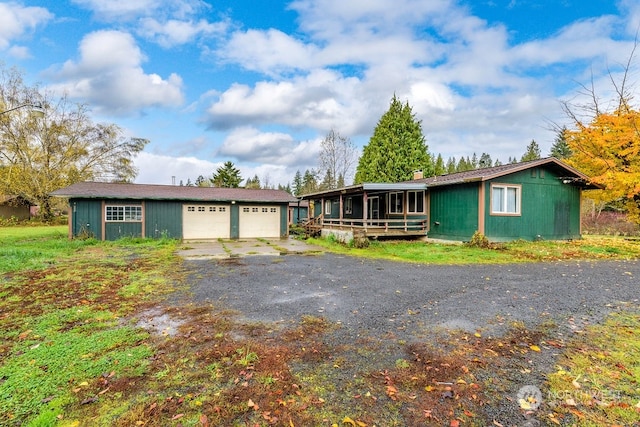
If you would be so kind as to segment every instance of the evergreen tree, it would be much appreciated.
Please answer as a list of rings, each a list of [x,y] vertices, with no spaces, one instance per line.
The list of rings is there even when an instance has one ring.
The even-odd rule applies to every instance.
[[[448,174],[455,173],[456,171],[456,161],[455,157],[449,157],[446,167],[446,173]]]
[[[476,153],[474,152],[471,159],[470,164],[472,170],[478,169],[479,165],[479,162]]]
[[[495,166],[501,166],[502,164],[502,162],[498,159],[496,159],[494,165]]]
[[[434,175],[437,176],[445,174],[447,169],[446,169],[444,161],[441,154],[438,154],[433,168],[434,170]]]
[[[345,187],[345,180],[343,175],[341,174],[340,174],[337,179],[336,184],[337,188],[341,188]]]
[[[541,158],[541,151],[536,141],[532,140],[527,147],[526,150],[521,159],[521,162],[536,160]]]
[[[312,193],[318,191],[318,184],[316,175],[317,175],[315,171],[311,170],[306,170],[303,179],[303,184],[301,194],[307,194]]]
[[[327,169],[327,170],[324,177],[322,182],[320,183],[319,190],[324,191],[324,190],[335,189],[336,187],[336,181],[333,176],[332,171],[331,169]]]
[[[231,161],[227,161],[220,167],[216,171],[213,175],[210,181],[215,187],[234,188],[238,188],[242,180],[239,169],[237,169]]]
[[[201,175],[199,175],[196,180],[195,182],[195,186],[200,187],[209,187],[211,186],[209,181],[205,179],[205,177]]]
[[[245,184],[245,188],[250,189],[259,189],[261,188],[261,184],[260,179],[256,173],[253,178],[249,178],[247,179]]]
[[[303,178],[301,173],[300,170],[297,170],[293,180],[293,193],[295,196],[299,196],[303,194]]]
[[[389,109],[380,119],[368,144],[364,147],[362,156],[357,167],[354,183],[371,182],[399,182],[412,179],[414,170],[422,170],[425,176],[433,176],[432,163],[426,142],[422,130],[420,121],[415,119],[415,115],[408,103],[402,104],[394,94]]]
[[[485,168],[492,167],[493,163],[491,157],[488,153],[483,152],[478,162],[478,168]]]
[[[572,151],[566,139],[567,128],[563,127],[562,129],[558,130],[554,143],[551,148],[549,155],[556,158],[561,160],[570,158],[572,155]]]

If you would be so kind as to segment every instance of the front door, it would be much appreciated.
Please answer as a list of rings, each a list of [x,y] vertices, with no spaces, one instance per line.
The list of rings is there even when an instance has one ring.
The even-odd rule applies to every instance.
[[[373,220],[378,220],[379,218],[379,197],[375,196],[373,197],[369,197],[368,202],[368,218],[371,222],[372,225],[376,225],[376,222],[373,222]]]

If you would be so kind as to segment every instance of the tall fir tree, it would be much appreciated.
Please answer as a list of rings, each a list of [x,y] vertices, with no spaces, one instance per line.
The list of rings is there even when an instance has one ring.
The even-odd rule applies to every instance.
[[[535,140],[532,140],[527,147],[526,150],[521,159],[521,162],[536,160],[541,158],[541,151],[539,146]]]
[[[293,180],[293,185],[292,189],[293,193],[295,196],[299,196],[303,194],[302,192],[303,188],[303,178],[301,173],[300,170],[297,170]]]
[[[434,163],[433,170],[434,168],[434,175],[437,176],[445,174],[447,171],[443,158],[441,154],[438,154],[438,155]]]
[[[237,169],[231,161],[227,161],[220,167],[215,172],[210,180],[215,187],[238,188],[242,182],[242,178],[239,169]]]
[[[564,127],[558,130],[556,137],[550,151],[549,155],[558,159],[562,160],[570,158],[572,155],[572,151],[568,143],[566,137],[568,128]]]
[[[373,182],[399,182],[412,179],[414,170],[422,170],[425,176],[433,176],[433,166],[424,135],[423,135],[420,121],[416,119],[408,102],[403,105],[394,94],[389,109],[380,119],[368,144],[364,147],[363,152],[357,167],[354,183]]]

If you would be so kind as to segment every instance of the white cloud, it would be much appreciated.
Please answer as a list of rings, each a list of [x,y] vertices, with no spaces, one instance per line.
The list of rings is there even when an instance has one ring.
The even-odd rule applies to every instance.
[[[274,82],[259,82],[252,88],[243,84],[235,84],[219,96],[218,100],[208,109],[210,126],[219,129],[229,129],[249,123],[259,124],[280,124],[295,127],[310,127],[327,131],[332,127],[337,127],[345,132],[352,132],[359,122],[358,117],[368,116],[366,107],[354,93],[359,81],[354,78],[343,78],[338,73],[327,70],[318,70],[304,77],[297,77],[290,81]]]
[[[200,175],[208,179],[218,167],[222,166],[224,162],[213,162],[192,157],[176,157],[145,152],[141,152],[134,160],[135,166],[139,169],[139,173],[135,180],[136,183],[149,184],[179,185],[181,181],[185,185],[189,179],[193,184]],[[275,186],[290,182],[298,169],[279,165],[263,164],[258,166],[237,165],[243,179],[251,178],[257,175],[260,179],[262,185],[269,184]]]
[[[242,162],[261,163],[283,166],[315,165],[319,151],[319,141],[311,141],[295,142],[290,134],[271,132],[261,132],[257,129],[250,127],[242,127],[231,131],[217,152],[218,156],[235,158]]]
[[[134,160],[135,166],[139,169],[139,173],[135,180],[136,183],[159,184],[164,184],[171,185],[175,179],[175,184],[179,184],[181,179],[185,184],[189,178],[193,183],[199,175],[210,177],[215,169],[222,164],[199,159],[194,157],[174,157],[167,155],[156,154],[142,151]]]
[[[54,17],[47,9],[39,7],[26,7],[16,3],[9,2],[7,3],[0,3],[0,51],[9,48],[13,40],[17,39],[34,30],[39,26],[45,24]],[[10,52],[13,56],[22,57],[26,56],[25,47],[20,48],[15,48]]]
[[[215,35],[223,34],[226,30],[227,26],[226,22],[210,23],[203,19],[196,21],[183,21],[172,19],[162,22],[154,18],[143,18],[140,22],[138,33],[146,38],[154,40],[163,47],[167,48],[192,42],[192,41],[200,36]]]
[[[51,76],[60,83],[50,86],[54,91],[66,93],[73,98],[81,98],[100,113],[122,114],[136,112],[147,107],[160,106],[177,106],[183,103],[182,80],[177,74],[171,74],[166,80],[156,74],[146,74],[141,66],[145,58],[130,34],[118,31],[99,31],[85,35],[79,46],[80,58],[77,62],[69,60],[58,69],[50,70]]]

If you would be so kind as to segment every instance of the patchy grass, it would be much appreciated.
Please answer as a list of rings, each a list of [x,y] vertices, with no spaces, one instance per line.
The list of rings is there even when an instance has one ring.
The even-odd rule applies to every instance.
[[[640,311],[631,311],[613,314],[603,324],[590,327],[577,339],[570,342],[567,349],[558,362],[557,370],[548,376],[548,389],[544,401],[551,420],[562,421],[563,425],[590,426],[615,425],[634,426],[640,424],[640,337],[637,333],[640,329]]]
[[[583,239],[571,241],[541,241],[535,242],[519,241],[491,244],[489,248],[481,248],[458,244],[447,244],[416,241],[374,241],[365,249],[353,248],[330,239],[308,238],[309,243],[323,247],[332,252],[367,258],[430,264],[472,264],[505,263],[540,261],[552,261],[576,259],[640,259],[640,241],[626,239],[622,237],[594,236],[587,236]]]
[[[0,276],[0,425],[65,426],[89,425],[104,426],[330,426],[498,425],[492,407],[507,405],[511,416],[521,417],[512,387],[528,383],[532,359],[565,351],[559,370],[549,377],[549,392],[563,392],[577,378],[583,389],[616,390],[624,405],[613,405],[603,414],[593,406],[565,406],[543,407],[564,425],[604,425],[603,420],[619,420],[620,425],[633,425],[638,387],[638,314],[621,314],[567,344],[553,337],[554,324],[543,324],[536,330],[526,330],[522,324],[509,325],[507,334],[492,338],[478,333],[432,331],[428,341],[407,343],[394,338],[360,334],[355,341],[345,340],[342,327],[322,317],[308,316],[278,324],[245,323],[223,306],[176,305],[162,308],[161,297],[177,289],[185,278],[180,261],[174,254],[178,242],[129,239],[116,242],[74,242],[43,229],[18,237],[1,236],[8,246],[30,245],[57,248],[41,255],[41,262],[32,266],[16,264]],[[516,242],[514,247],[488,250],[438,245],[441,262],[465,256],[470,264],[479,258],[495,262],[555,259],[563,254],[548,246]],[[424,247],[434,249],[433,245],[406,243],[374,244],[372,252],[394,259],[424,262]],[[138,318],[150,308],[177,324],[176,335],[139,328]],[[619,257],[630,251],[615,243],[619,251],[583,249],[597,257]],[[589,241],[588,248],[598,248],[601,244]],[[529,253],[515,257],[510,251]],[[499,261],[491,256],[511,256]]]
[[[123,319],[175,288],[173,282],[179,273],[179,260],[173,256],[175,241],[124,240],[119,242],[69,241],[60,227],[15,227],[1,230],[0,239],[3,255],[9,254],[9,260],[3,257],[0,281],[0,424],[46,426],[63,423],[76,408],[94,404],[113,390],[115,384],[135,381],[149,371],[153,349],[149,333]]]
[[[0,275],[6,273],[18,270],[37,269],[42,269],[64,258],[71,256],[79,249],[97,244],[96,240],[77,240],[69,241],[67,232],[68,226],[33,227],[29,226],[18,226],[16,227],[0,227]]]

